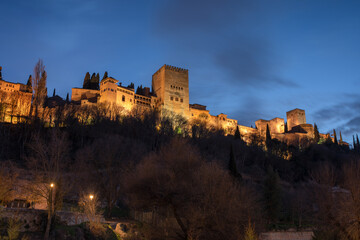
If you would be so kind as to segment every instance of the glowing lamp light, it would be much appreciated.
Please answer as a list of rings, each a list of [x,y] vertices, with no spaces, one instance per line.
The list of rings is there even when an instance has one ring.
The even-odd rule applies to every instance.
[[[50,186],[52,189],[54,187],[54,183],[51,183]]]
[[[94,197],[94,195],[90,194],[92,195],[89,195],[90,200],[92,200]]]

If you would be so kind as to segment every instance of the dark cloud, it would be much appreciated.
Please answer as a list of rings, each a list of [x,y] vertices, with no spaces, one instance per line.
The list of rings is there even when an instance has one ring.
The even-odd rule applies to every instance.
[[[236,21],[241,16],[245,14],[253,5],[251,1],[239,0],[193,0],[176,0],[172,1],[167,1],[159,11],[157,22],[157,30],[161,33],[168,35],[169,34],[197,33],[201,34],[216,34],[227,28],[231,23]]]
[[[215,64],[225,70],[230,81],[236,83],[241,83],[242,85],[263,88],[282,86],[293,87],[299,87],[296,83],[283,79],[275,74],[274,71],[275,63],[273,63],[274,57],[269,51],[268,43],[267,42],[254,39],[252,40],[244,37],[236,42],[232,42],[223,49],[220,50],[215,57]]]
[[[298,85],[291,81],[284,79],[275,72],[278,62],[277,57],[271,52],[272,46],[265,38],[257,36],[254,32],[261,20],[257,19],[259,12],[254,1],[236,0],[223,1],[217,0],[199,0],[195,1],[189,0],[182,1],[168,1],[159,11],[158,18],[156,22],[156,31],[159,36],[172,44],[171,55],[175,55],[187,58],[191,65],[197,64],[201,61],[209,63],[221,71],[224,81],[230,84],[236,83],[244,87],[269,88],[282,86],[289,87],[297,87]],[[193,59],[196,59],[196,63],[192,63]]]
[[[325,121],[337,121],[345,119],[350,119],[357,115],[358,113],[360,116],[360,97],[358,96],[354,96],[354,98],[349,100],[350,101],[344,101],[340,103],[327,107],[326,107],[315,112],[315,118]]]
[[[337,104],[327,107],[315,112],[315,118],[319,120],[324,127],[330,132],[334,129],[342,132],[343,137],[347,141],[351,142],[351,136],[355,134],[360,133],[360,96],[353,94],[344,94],[344,97],[348,98],[347,100]]]
[[[343,135],[345,135],[347,138],[348,140],[352,135],[359,134],[360,134],[360,113],[359,116],[357,116],[353,118],[346,123],[337,127],[337,129],[340,129]]]

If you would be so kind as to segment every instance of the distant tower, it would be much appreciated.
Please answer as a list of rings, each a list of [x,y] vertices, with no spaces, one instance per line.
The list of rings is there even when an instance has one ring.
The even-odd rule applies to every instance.
[[[158,100],[157,106],[158,106],[162,113],[166,110],[171,112],[182,116],[187,119],[188,119],[190,115],[189,108],[189,87],[188,70],[180,68],[167,65],[163,65],[157,72],[153,74],[152,79],[152,86],[153,90],[157,96]]]
[[[290,131],[293,127],[302,124],[306,124],[305,110],[297,109],[296,107],[296,109],[289,111],[286,113],[287,117],[288,130]]]

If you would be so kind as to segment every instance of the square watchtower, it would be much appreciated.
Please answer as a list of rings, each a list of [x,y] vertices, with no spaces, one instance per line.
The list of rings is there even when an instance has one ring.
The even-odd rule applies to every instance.
[[[163,114],[165,110],[171,112],[175,114],[180,115],[187,119],[188,119],[190,115],[189,108],[189,87],[188,70],[168,65],[163,65],[157,72],[153,74],[152,79],[152,86],[153,90],[157,96],[158,100],[157,106]]]
[[[296,108],[296,109],[289,111],[286,113],[287,119],[287,124],[289,132],[294,126],[296,126],[302,124],[306,124],[305,110],[300,109]]]

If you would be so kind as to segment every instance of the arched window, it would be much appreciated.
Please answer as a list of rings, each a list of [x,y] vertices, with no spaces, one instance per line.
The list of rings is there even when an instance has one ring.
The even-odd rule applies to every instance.
[[[126,102],[125,101],[125,96],[123,94],[122,99],[122,101]]]

